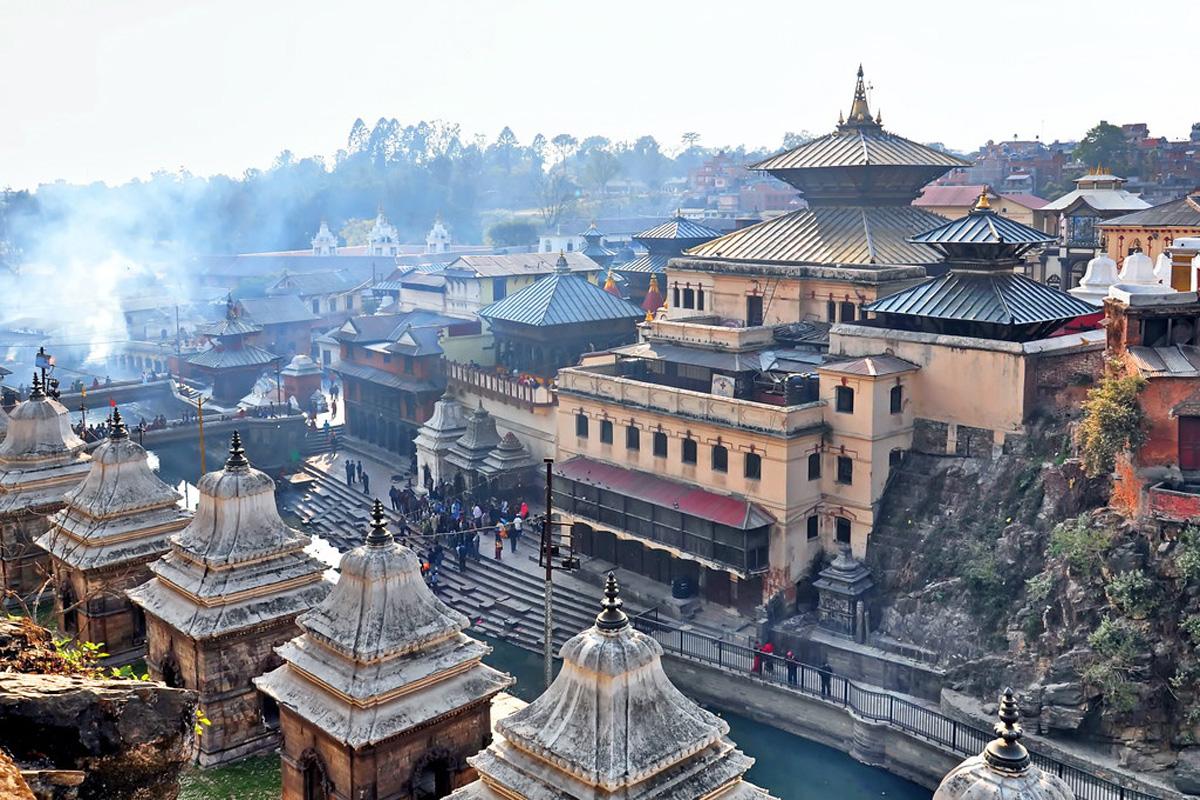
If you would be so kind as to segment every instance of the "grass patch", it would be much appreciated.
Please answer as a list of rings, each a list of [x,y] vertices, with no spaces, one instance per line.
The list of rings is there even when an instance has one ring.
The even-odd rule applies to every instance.
[[[232,764],[203,770],[194,766],[188,769],[182,776],[179,800],[278,800],[281,793],[281,761],[277,752],[266,755],[251,757]]]

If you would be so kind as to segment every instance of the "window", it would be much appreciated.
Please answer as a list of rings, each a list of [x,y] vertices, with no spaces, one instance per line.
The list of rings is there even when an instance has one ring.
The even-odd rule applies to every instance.
[[[746,453],[744,460],[744,476],[749,479],[761,479],[761,456],[756,453]]]
[[[835,390],[835,410],[840,413],[848,413],[852,414],[854,411],[854,390],[846,386],[838,386]]]
[[[827,302],[827,321],[832,323],[838,321],[836,320],[837,304],[832,299]]]
[[[818,451],[808,455],[808,480],[818,480],[821,476],[821,455]]]
[[[681,307],[681,292],[678,286],[674,286],[672,290],[672,306],[676,308]]]
[[[844,517],[836,517],[836,542],[848,544],[851,542],[851,523],[849,519]]]
[[[391,354],[386,353],[382,355],[382,359],[384,364],[390,364],[392,359]]]
[[[404,360],[404,372],[407,374],[413,374],[414,364],[413,357],[405,355]]]
[[[640,450],[640,431],[635,425],[629,425],[626,429],[626,446],[628,450],[636,451]]]
[[[613,424],[611,420],[604,420],[601,422],[600,433],[600,441],[604,444],[613,444]]]
[[[337,298],[331,298],[329,301],[329,312],[337,312],[338,308]]]
[[[703,288],[697,288],[696,293],[696,310],[705,310],[705,294]]]
[[[315,299],[311,301],[311,309],[313,314],[319,314],[319,300]]]
[[[838,456],[837,461],[837,469],[836,482],[843,484],[851,484],[853,477],[853,459],[847,456]]]
[[[763,297],[759,295],[746,297],[746,322],[747,326],[762,326],[764,317],[763,304]]]
[[[856,306],[851,302],[842,302],[840,305],[840,316],[841,322],[853,322],[856,318]]]
[[[713,446],[711,455],[712,463],[712,470],[724,473],[728,471],[728,449],[722,445],[718,444]]]
[[[697,460],[697,444],[696,440],[689,437],[684,439],[682,443],[681,457],[684,464],[696,464]]]
[[[581,413],[576,413],[575,426],[577,437],[587,438],[589,434],[589,422],[587,417]]]
[[[496,277],[492,279],[493,302],[498,302],[507,296],[507,277]]]
[[[661,431],[656,431],[653,436],[653,455],[656,457],[666,457],[668,453],[667,435]]]
[[[902,387],[898,385],[891,388],[890,393],[890,414],[898,414],[902,413],[903,403],[903,398]]]
[[[695,307],[695,290],[689,287],[683,290],[683,307],[686,308],[691,309]]]
[[[807,540],[811,541],[817,539],[819,536],[819,517],[816,515],[810,515],[807,519]]]

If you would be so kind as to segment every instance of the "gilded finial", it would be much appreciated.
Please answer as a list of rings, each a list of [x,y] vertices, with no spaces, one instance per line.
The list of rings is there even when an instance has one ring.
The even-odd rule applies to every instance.
[[[623,609],[623,602],[619,596],[619,587],[614,574],[611,570],[607,576],[604,599],[601,604],[602,609],[596,620],[596,628],[605,631],[615,631],[620,630],[628,626],[629,620]]]
[[[653,314],[651,311],[647,311],[645,317],[645,321],[648,322],[653,322],[654,319]]]
[[[975,211],[987,211],[991,208],[988,196],[988,188],[984,186],[975,205]]]
[[[874,123],[867,100],[863,69],[861,63],[858,69],[853,101],[846,123],[841,124],[861,125]]]
[[[987,745],[983,754],[985,762],[994,769],[1004,773],[1018,775],[1023,773],[1029,768],[1030,760],[1028,752],[1020,740],[1023,735],[1019,722],[1020,712],[1013,690],[1007,687],[1001,695],[998,712],[999,720],[993,728],[998,737]]]
[[[384,507],[377,497],[373,502],[370,527],[366,540],[367,546],[378,547],[387,546],[393,542],[393,537],[387,526]]]
[[[115,405],[110,418],[112,427],[109,438],[115,440],[128,438],[129,434],[123,419],[120,414],[118,409]]]
[[[225,470],[237,470],[246,469],[250,466],[242,445],[239,431],[234,431],[231,438],[231,443],[228,457],[225,466]]]

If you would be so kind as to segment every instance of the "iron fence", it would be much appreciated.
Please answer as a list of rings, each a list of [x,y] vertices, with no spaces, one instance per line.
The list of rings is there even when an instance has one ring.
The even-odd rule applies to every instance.
[[[658,641],[666,652],[711,665],[734,674],[750,675],[779,685],[781,689],[798,692],[849,709],[862,718],[885,723],[912,736],[918,737],[964,757],[976,755],[996,736],[992,732],[960,721],[892,694],[863,687],[827,669],[788,659],[668,624],[647,613],[633,617],[634,627]],[[1156,796],[1124,786],[1086,770],[1031,751],[1031,759],[1039,768],[1064,780],[1079,800],[1162,800]]]

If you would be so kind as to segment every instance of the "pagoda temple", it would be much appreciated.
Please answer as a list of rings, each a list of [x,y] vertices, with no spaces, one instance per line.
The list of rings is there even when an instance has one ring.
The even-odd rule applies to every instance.
[[[424,583],[417,555],[396,541],[387,529],[383,505],[376,499],[366,543],[342,557],[338,583],[322,602],[296,620],[302,634],[277,648],[284,665],[254,680],[259,689],[278,703],[283,739],[283,800],[442,797],[476,777],[467,759],[491,742],[491,699],[513,683],[512,678],[481,663],[490,647],[464,634],[470,620],[447,607]]]
[[[446,393],[435,403],[432,415],[421,427],[413,441],[417,457],[420,485],[428,489],[444,481],[449,473],[445,458],[451,447],[466,431],[467,424],[465,412],[460,403],[450,394]]]
[[[480,404],[467,419],[465,432],[451,445],[446,454],[444,465],[447,480],[452,481],[459,490],[470,487],[474,481],[476,474],[487,458],[500,443],[501,439],[498,433],[495,420]]]
[[[200,331],[209,343],[208,347],[186,359],[193,371],[206,380],[212,387],[212,400],[225,408],[232,408],[253,389],[255,383],[264,370],[279,360],[275,354],[245,340],[263,330],[262,326],[241,317],[237,303],[230,297],[227,301],[225,318],[216,323],[205,326]]]
[[[684,218],[678,211],[675,216],[665,222],[636,234],[631,238],[647,250],[647,254],[622,262],[618,260],[612,270],[625,279],[627,297],[640,304],[645,301],[652,281],[658,286],[666,286],[666,267],[669,260],[680,255],[687,249],[715,239],[721,235],[718,231],[695,221]]]
[[[126,663],[144,655],[145,623],[141,610],[131,603],[124,592],[151,579],[150,564],[169,550],[169,537],[187,525],[190,517],[177,506],[180,496],[151,470],[145,449],[132,440],[118,410],[113,409],[111,435],[93,452],[90,469],[83,482],[65,495],[66,506],[51,517],[51,528],[37,540],[39,545],[50,554],[57,590],[58,629],[83,641],[103,643],[111,664]]]
[[[581,354],[631,342],[636,338],[636,323],[645,316],[637,307],[572,272],[565,255],[560,253],[553,273],[479,311],[478,315],[489,323],[494,336],[497,362],[508,368],[545,377],[553,376],[559,368],[576,364]]]
[[[595,261],[600,267],[607,269],[614,260],[616,253],[605,245],[603,240],[604,234],[599,231],[594,221],[589,226],[580,236],[584,241],[584,245],[579,252]]]
[[[39,375],[35,373],[28,399],[15,407],[9,416],[6,435],[0,447],[0,587],[18,597],[26,597],[38,590],[50,577],[49,556],[34,543],[50,526],[49,516],[65,506],[64,494],[79,483],[88,472],[90,458],[85,451],[85,443],[71,430],[68,410],[55,399],[47,395]]]
[[[449,796],[454,800],[541,800],[545,798],[642,798],[646,800],[745,800],[770,797],[767,792],[743,779],[753,762],[728,739],[728,723],[685,697],[668,679],[661,664],[662,648],[655,640],[635,630],[623,610],[615,578],[609,573],[603,604],[594,626],[569,640],[561,649],[562,669],[551,686],[537,700],[495,724],[500,738],[471,760],[480,778]]]
[[[1077,796],[1064,780],[1033,765],[1027,750],[1021,742],[1023,734],[1019,721],[1019,706],[1012,690],[1006,689],[1000,699],[998,713],[999,721],[994,727],[997,738],[986,745],[982,753],[964,761],[946,775],[933,795],[932,800],[1072,800]]]
[[[984,191],[970,214],[912,237],[910,241],[931,247],[943,255],[948,272],[866,305],[862,310],[874,313],[876,324],[884,328],[1019,342],[1045,338],[1072,319],[1096,313],[1093,306],[1080,298],[1030,279],[1013,271],[1028,250],[1051,241],[1050,236],[994,212]]]
[[[188,527],[170,539],[171,550],[150,568],[155,577],[127,594],[147,614],[148,664],[152,678],[199,692],[200,706],[212,723],[199,738],[199,762],[206,767],[278,745],[277,716],[272,704],[264,704],[251,679],[279,665],[273,649],[297,635],[296,616],[322,601],[331,587],[323,578],[324,565],[304,552],[310,538],[288,527],[278,515],[272,478],[251,466],[235,431],[224,468],[204,475],[199,482],[200,504]]]

